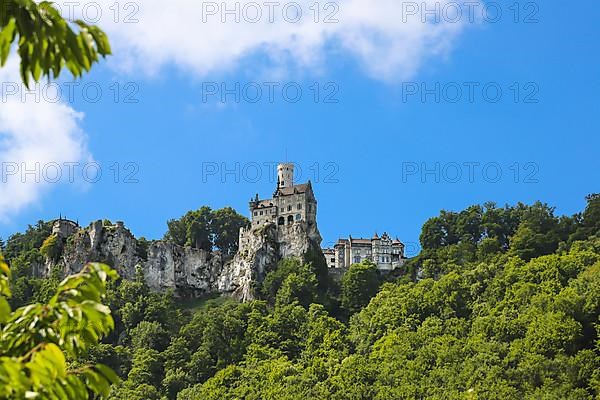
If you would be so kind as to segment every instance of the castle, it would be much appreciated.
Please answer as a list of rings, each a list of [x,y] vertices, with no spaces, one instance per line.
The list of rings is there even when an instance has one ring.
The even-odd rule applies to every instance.
[[[320,245],[321,237],[318,231],[316,222],[317,202],[310,182],[299,184],[294,184],[294,165],[290,163],[278,164],[278,176],[277,187],[271,199],[260,200],[258,194],[248,203],[251,217],[251,223],[249,227],[240,229],[239,240],[239,248],[243,249],[247,247],[255,232],[264,227],[271,224],[276,227],[276,240],[280,245],[280,256],[285,257],[293,254],[286,245],[293,241],[294,234],[300,229],[304,230],[316,244]]]
[[[273,194],[273,199],[259,200],[258,194],[250,201],[249,205],[252,223],[253,226],[259,226],[271,222],[279,226],[290,225],[297,221],[306,221],[308,225],[316,224],[317,202],[314,195],[310,181],[304,184],[294,185],[294,165],[290,163],[278,165],[278,177],[277,188]]]
[[[258,194],[250,201],[249,206],[251,218],[251,226],[240,230],[239,244],[241,249],[246,248],[252,237],[252,233],[264,226],[272,224],[277,227],[276,240],[280,245],[280,254],[283,258],[295,252],[286,250],[286,245],[294,234],[294,225],[298,228],[304,226],[313,240],[320,244],[321,238],[317,228],[316,214],[317,210],[317,202],[310,182],[296,185],[294,181],[294,164],[290,163],[278,164],[278,176],[277,187],[271,199],[260,200]],[[376,264],[381,271],[391,271],[403,265],[405,259],[404,254],[404,245],[398,239],[392,240],[386,232],[380,238],[377,234],[371,239],[340,239],[333,249],[322,249],[324,255],[330,268],[337,269],[346,269],[352,264],[368,260]]]

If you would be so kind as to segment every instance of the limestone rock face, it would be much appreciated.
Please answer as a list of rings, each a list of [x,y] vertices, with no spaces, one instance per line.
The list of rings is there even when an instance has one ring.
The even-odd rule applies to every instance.
[[[136,269],[140,269],[148,285],[155,290],[173,289],[177,295],[195,297],[207,294],[226,294],[245,302],[254,299],[254,286],[263,280],[266,273],[276,268],[278,262],[285,257],[302,257],[312,248],[320,249],[321,238],[316,226],[301,221],[280,227],[270,223],[251,230],[242,229],[240,233],[240,249],[233,258],[223,256],[220,251],[208,251],[175,245],[167,241],[158,241],[146,242],[137,240],[123,224],[107,225],[100,221],[96,221],[89,226],[61,236],[62,242],[62,254],[57,260],[46,260],[41,275],[47,275],[55,268],[60,268],[65,275],[79,272],[87,262],[104,262],[115,268],[123,278],[132,279],[136,276]]]
[[[274,225],[268,224],[259,229],[239,235],[244,236],[244,240],[233,260],[225,265],[224,272],[218,281],[218,290],[222,293],[227,293],[242,301],[247,301],[253,299],[253,282],[262,280],[267,270],[276,265],[279,259],[279,249],[277,243],[277,230]]]
[[[50,263],[47,269],[48,271],[57,264],[63,268],[65,275],[75,273],[81,270],[87,262],[104,262],[118,269],[122,277],[130,279],[135,276],[135,265],[140,261],[137,253],[138,243],[134,236],[121,224],[113,226],[103,226],[102,221],[96,221],[87,228],[80,230],[65,239],[62,254],[58,262]]]
[[[182,247],[165,241],[158,241],[152,243],[149,247],[146,260],[141,260],[140,265],[144,273],[145,279],[149,286],[160,290],[172,288],[177,290],[181,294],[197,295],[214,292],[214,284],[215,278],[220,272],[222,268],[222,260],[220,252],[210,252],[203,250]]]
[[[303,221],[299,221],[289,225],[277,226],[271,222],[250,230],[243,229],[240,233],[240,246],[238,252],[232,261],[225,266],[224,272],[218,283],[219,292],[229,294],[243,301],[253,300],[254,296],[253,290],[254,284],[262,282],[266,274],[276,268],[279,261],[284,258],[291,257],[303,258],[312,248],[320,251],[321,236],[315,224],[310,225]]]

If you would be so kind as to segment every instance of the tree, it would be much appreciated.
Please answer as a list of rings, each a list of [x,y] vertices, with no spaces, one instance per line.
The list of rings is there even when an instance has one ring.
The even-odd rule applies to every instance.
[[[37,2],[33,0],[1,0],[0,5],[0,66],[4,66],[10,54],[12,43],[16,41],[18,45],[18,54],[20,58],[20,75],[27,88],[31,78],[36,82],[42,77],[57,79],[65,66],[75,77],[81,77],[85,72],[89,72],[93,64],[99,61],[99,56],[104,57],[111,54],[111,50],[109,42],[103,31],[94,25],[90,25],[80,20],[68,21],[61,17],[59,12],[52,3],[47,1]]]
[[[341,296],[342,307],[350,314],[356,313],[369,303],[370,299],[376,294],[379,288],[379,279],[376,265],[368,261],[365,261],[359,264],[355,264],[351,265],[348,271],[344,275],[342,279]]]
[[[275,302],[277,294],[288,276],[297,272],[301,269],[302,265],[300,260],[296,258],[285,258],[279,262],[277,267],[275,270],[268,272],[262,282],[260,291],[263,298],[273,305]]]
[[[456,244],[460,238],[457,233],[457,222],[458,214],[442,210],[440,216],[432,218],[424,224],[420,237],[420,241],[423,249],[435,249],[444,246]]]
[[[39,221],[34,225],[29,225],[25,233],[17,233],[9,237],[6,243],[4,254],[9,263],[18,257],[32,252],[39,253],[39,249],[43,243],[52,233],[52,224],[49,222]]]
[[[541,234],[536,232],[526,224],[521,224],[514,236],[511,237],[510,244],[510,253],[517,256],[526,261],[543,254],[543,248],[545,245],[545,237]]]
[[[249,223],[248,219],[237,213],[232,207],[227,207],[213,212],[212,217],[212,223],[211,230],[214,237],[214,245],[226,255],[232,255],[236,253],[238,249],[239,232],[241,227],[247,226]]]
[[[151,322],[143,320],[136,327],[130,330],[129,335],[131,339],[131,343],[134,350],[141,349],[154,349],[162,352],[168,344],[168,332],[164,329],[160,323],[155,321]]]
[[[177,398],[177,394],[187,387],[191,382],[191,380],[188,373],[181,368],[177,368],[177,369],[166,372],[165,377],[162,382],[162,385],[170,399],[174,399]]]
[[[213,246],[213,237],[211,228],[212,222],[212,210],[205,206],[200,209],[195,211],[190,211],[178,220],[171,220],[167,222],[168,228],[165,238],[171,240],[178,245],[183,246],[188,246],[209,251],[211,251]]]
[[[200,210],[192,212],[188,214],[186,241],[186,246],[189,246],[204,250],[211,251],[213,246],[213,237],[211,228],[212,222],[212,210],[208,207],[204,206]]]
[[[184,218],[170,220],[167,222],[168,230],[165,235],[165,239],[171,241],[176,244],[180,246],[185,246],[187,239],[187,226]]]
[[[240,228],[247,225],[249,221],[229,207],[214,211],[205,206],[198,210],[189,212],[179,219],[170,220],[167,222],[168,228],[165,238],[181,246],[188,246],[209,251],[212,250],[213,246],[222,251],[224,255],[230,256],[237,252]]]
[[[56,261],[60,255],[61,251],[61,244],[60,240],[56,234],[52,234],[45,240],[40,248],[40,253],[49,260]]]
[[[584,240],[588,237],[594,235],[600,235],[600,194],[591,194],[586,197],[587,203],[586,208],[582,214],[577,216],[579,221],[579,225],[569,239],[569,242],[573,242],[577,240]]]
[[[162,367],[161,357],[159,352],[153,349],[138,348],[134,354],[132,368],[129,372],[127,381],[125,382],[125,386],[132,389],[144,384],[150,385],[157,384],[161,381]]]
[[[311,271],[309,265],[304,265],[296,272],[292,273],[286,277],[277,293],[276,300],[276,305],[279,306],[287,304],[291,304],[296,301],[301,305],[307,309],[318,298],[317,287],[318,283],[316,277]]]
[[[591,229],[589,234],[596,234],[600,229],[600,194],[591,194],[586,197],[588,203],[586,208],[583,214],[583,225],[586,227]]]
[[[111,384],[118,381],[116,374],[109,368],[100,364],[72,369],[66,359],[79,357],[113,329],[113,322],[109,308],[101,303],[105,293],[107,279],[116,277],[116,272],[102,264],[89,264],[78,274],[68,277],[60,284],[56,293],[47,304],[32,304],[12,311],[7,300],[10,295],[9,282],[10,270],[0,255],[0,399],[27,398],[41,397],[50,398],[88,399],[92,396],[106,397]]]
[[[481,206],[475,205],[477,206],[472,206],[459,213],[456,222],[456,231],[457,235],[461,240],[465,240],[475,244],[479,243],[483,232],[482,222],[483,216],[483,210]]]

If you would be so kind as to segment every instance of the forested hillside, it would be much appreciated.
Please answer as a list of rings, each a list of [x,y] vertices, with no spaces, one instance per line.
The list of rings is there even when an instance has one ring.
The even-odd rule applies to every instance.
[[[586,209],[574,216],[556,216],[553,208],[541,203],[500,207],[490,203],[457,212],[444,211],[424,224],[421,236],[422,251],[394,276],[381,276],[369,262],[352,266],[339,283],[323,275],[322,267],[287,258],[255,288],[261,299],[244,304],[221,298],[191,302],[176,298],[170,293],[154,293],[144,284],[141,272],[135,281],[115,280],[109,283],[104,303],[111,308],[116,327],[97,345],[68,360],[72,368],[100,362],[114,369],[123,381],[111,388],[110,398],[135,400],[170,399],[188,400],[265,399],[592,399],[600,397],[600,195],[590,195]],[[61,277],[41,280],[28,277],[27,262],[42,256],[39,249],[50,234],[48,224],[40,223],[23,234],[13,236],[2,246],[13,273],[10,283],[13,308],[33,301],[48,302]]]

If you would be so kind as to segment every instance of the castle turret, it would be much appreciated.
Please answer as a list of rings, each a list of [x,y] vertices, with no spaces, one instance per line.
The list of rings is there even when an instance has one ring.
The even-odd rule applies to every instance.
[[[278,188],[286,188],[294,186],[294,163],[283,163],[278,165]]]

